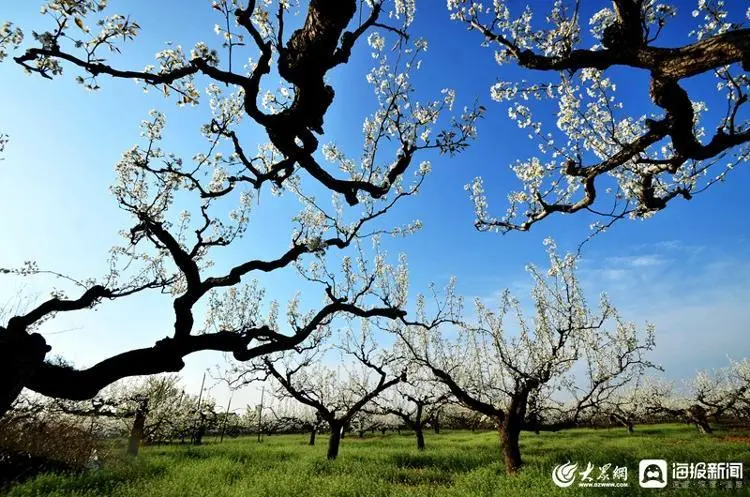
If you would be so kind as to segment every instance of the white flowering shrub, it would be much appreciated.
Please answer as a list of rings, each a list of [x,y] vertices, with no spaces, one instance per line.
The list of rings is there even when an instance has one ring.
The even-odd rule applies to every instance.
[[[417,193],[431,168],[426,152],[453,154],[464,149],[475,135],[482,108],[454,109],[455,93],[448,88],[428,101],[417,101],[412,80],[428,47],[426,42],[408,36],[415,12],[413,0],[383,0],[332,2],[273,0],[216,0],[203,8],[215,15],[215,39],[189,47],[170,42],[140,69],[119,68],[115,54],[137,42],[142,26],[130,15],[111,12],[105,0],[49,0],[40,11],[52,27],[25,39],[23,29],[6,22],[0,31],[0,52],[31,73],[53,79],[69,72],[90,91],[106,91],[106,78],[137,80],[145,91],[156,90],[179,106],[204,105],[211,113],[192,143],[199,148],[190,158],[167,151],[168,112],[156,109],[141,124],[141,141],[124,152],[115,167],[116,178],[111,190],[119,206],[132,216],[132,225],[122,231],[123,243],[111,251],[110,271],[104,277],[80,281],[33,264],[1,272],[25,276],[48,274],[80,287],[82,297],[69,299],[60,291],[38,308],[0,323],[1,362],[16,379],[0,404],[1,413],[24,386],[50,396],[84,400],[120,377],[181,370],[184,356],[200,350],[223,351],[242,361],[304,345],[337,316],[400,318],[407,298],[405,259],[392,266],[377,246],[381,235],[408,235],[422,227],[419,221],[389,228],[384,219],[398,202]],[[49,350],[42,337],[28,332],[58,312],[85,309],[102,301],[155,289],[172,296],[173,332],[152,347],[125,352],[83,370],[41,362]],[[369,43],[374,68],[365,76],[374,92],[374,111],[364,118],[361,154],[353,156],[334,140],[320,145],[326,113],[338,94],[328,82],[328,71],[347,63],[358,43]],[[269,202],[267,193],[299,202],[299,212],[293,219],[287,248],[269,259],[224,260],[221,271],[214,266],[214,257],[227,247],[244,244],[240,253],[253,253],[245,236],[253,214]],[[299,296],[290,298],[287,328],[277,322],[279,302],[268,302],[252,275],[295,267],[303,279],[321,287],[322,304],[316,309],[302,310]],[[208,305],[206,328],[196,329],[196,313]],[[363,260],[375,262],[366,271]]]
[[[480,33],[499,65],[517,64],[523,79],[509,80],[501,69],[500,80],[489,89],[491,98],[507,107],[508,116],[539,147],[536,155],[518,160],[511,166],[522,187],[508,195],[509,207],[504,215],[492,214],[481,176],[466,187],[475,206],[477,229],[491,231],[525,230],[554,213],[590,212],[601,218],[591,226],[596,234],[620,219],[649,217],[676,198],[688,199],[725,179],[730,170],[747,161],[750,154],[750,122],[747,117],[750,32],[747,27],[748,14],[738,1],[704,0],[685,2],[646,0],[621,0],[594,2],[600,6],[584,5],[577,1],[558,0],[527,7],[502,0],[482,3],[469,0],[448,0],[451,18]],[[623,103],[621,86],[632,86],[640,72],[650,79],[649,100],[636,111]],[[692,8],[692,27],[680,33],[672,25],[668,49],[660,46],[662,32],[679,10]],[[726,99],[711,121],[705,117],[705,95],[716,90]],[[685,89],[700,83],[707,93]],[[549,119],[550,105],[555,117]]]

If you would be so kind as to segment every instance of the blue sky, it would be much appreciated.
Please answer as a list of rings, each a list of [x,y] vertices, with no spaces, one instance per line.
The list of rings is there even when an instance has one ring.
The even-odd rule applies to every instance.
[[[73,81],[74,70],[52,82],[28,75],[8,61],[1,65],[0,130],[12,136],[0,169],[0,238],[3,248],[0,266],[14,266],[32,258],[42,266],[83,278],[103,274],[108,249],[118,241],[117,231],[129,226],[129,218],[118,208],[108,189],[114,178],[113,166],[124,150],[138,142],[139,124],[152,107],[168,112],[167,148],[190,158],[196,151],[197,129],[205,115],[201,109],[178,108],[155,93],[144,94],[136,83],[102,78],[102,91],[89,94]],[[628,319],[657,324],[657,350],[653,356],[673,379],[691,376],[695,370],[725,366],[727,357],[749,356],[750,302],[750,223],[744,212],[750,171],[739,166],[726,182],[688,202],[677,201],[649,221],[625,221],[587,245],[581,275],[591,296],[606,289]],[[473,227],[473,207],[463,187],[476,176],[483,175],[497,214],[503,212],[505,195],[518,186],[508,166],[533,154],[534,144],[507,119],[506,106],[489,101],[489,87],[499,77],[518,78],[517,69],[496,66],[490,49],[481,48],[479,36],[450,21],[443,2],[420,2],[412,33],[425,37],[431,46],[415,82],[421,99],[436,98],[443,87],[456,88],[460,106],[477,99],[489,108],[485,119],[479,123],[479,138],[468,151],[454,158],[432,156],[433,170],[417,198],[407,200],[389,219],[396,225],[419,217],[425,228],[413,237],[387,242],[389,253],[407,252],[414,293],[424,290],[431,281],[443,285],[452,274],[458,277],[460,294],[490,299],[505,287],[524,289],[529,281],[523,269],[528,262],[545,263],[542,240],[551,234],[562,248],[573,249],[587,234],[592,219],[586,214],[552,218],[526,233],[496,234],[476,232]],[[54,351],[82,367],[128,348],[147,346],[170,333],[171,305],[165,297],[149,294],[101,305],[99,309],[60,316],[42,329]],[[195,8],[183,8],[184,2],[111,1],[111,12],[126,10],[142,25],[142,33],[115,62],[120,67],[143,68],[167,39],[188,48],[201,39],[218,45],[209,1],[196,3]],[[347,147],[360,144],[362,117],[373,110],[374,101],[364,79],[372,64],[368,49],[361,45],[349,64],[330,75],[338,96],[326,119],[324,142],[330,140]],[[219,263],[236,261],[250,251],[253,257],[273,256],[290,242],[287,221],[294,211],[289,204],[266,195],[245,241],[215,257]],[[17,2],[3,7],[0,20],[9,19],[30,30],[46,27],[37,2]],[[9,279],[0,284],[0,302],[10,300],[20,288],[26,295],[43,297],[51,281]],[[292,271],[283,271],[265,280],[270,295],[285,303],[300,286]],[[202,353],[188,359],[184,374],[189,387],[198,389],[202,372],[222,359],[218,353]],[[645,84],[620,84],[622,96],[633,115],[649,111]],[[666,44],[682,41],[692,2],[664,35]],[[691,83],[694,89],[708,88],[705,97],[711,109],[714,84],[710,79]],[[264,138],[245,122],[242,135],[250,142]],[[319,292],[302,302],[319,303]]]

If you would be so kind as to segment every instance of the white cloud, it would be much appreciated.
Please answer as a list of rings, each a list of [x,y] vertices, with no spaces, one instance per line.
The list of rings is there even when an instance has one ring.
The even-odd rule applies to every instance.
[[[623,247],[622,254],[608,254],[603,257],[584,257],[580,263],[579,278],[592,306],[597,300],[595,296],[605,291],[624,318],[644,326],[647,321],[656,325],[656,348],[650,359],[666,368],[665,377],[672,379],[691,377],[699,370],[723,367],[728,364],[727,354],[736,359],[750,356],[750,342],[746,339],[750,324],[750,307],[746,304],[750,299],[750,255],[746,258],[733,257],[707,247],[684,244],[676,240],[650,245]],[[499,290],[481,298],[488,305],[497,305]],[[520,284],[510,285],[515,295],[523,300],[528,294]],[[530,305],[524,305],[529,313],[534,312]],[[517,280],[528,283],[528,278]]]
[[[608,258],[607,261],[612,264],[635,268],[640,267],[648,267],[657,266],[665,264],[670,261],[659,255],[655,254],[648,254],[644,255]]]

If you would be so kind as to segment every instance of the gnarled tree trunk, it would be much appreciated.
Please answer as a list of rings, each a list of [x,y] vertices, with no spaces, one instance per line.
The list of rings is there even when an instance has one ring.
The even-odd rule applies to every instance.
[[[707,421],[705,420],[694,420],[695,425],[701,434],[711,434],[713,431],[711,427]]]
[[[632,434],[634,431],[634,425],[633,420],[629,418],[615,413],[610,416],[610,419],[615,421],[627,428],[629,434]]]
[[[42,336],[36,333],[30,334],[23,332],[12,332],[0,327],[0,418],[6,413],[17,399],[28,380],[42,363],[46,354],[50,349]]]
[[[701,434],[711,434],[713,431],[708,421],[707,413],[705,409],[701,406],[696,404],[690,407],[688,413],[691,423],[692,421]]]
[[[516,474],[523,464],[520,449],[520,430],[506,424],[498,425],[504,463],[508,474]]]

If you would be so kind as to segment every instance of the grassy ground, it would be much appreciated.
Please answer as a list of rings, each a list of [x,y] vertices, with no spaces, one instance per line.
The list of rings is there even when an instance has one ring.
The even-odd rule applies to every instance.
[[[571,431],[538,435],[528,434],[522,437],[522,450],[527,465],[519,476],[508,478],[501,463],[497,435],[491,432],[482,433],[454,432],[427,436],[425,452],[416,451],[414,436],[389,435],[363,438],[348,437],[343,440],[339,458],[335,461],[325,460],[327,437],[319,436],[317,445],[310,448],[304,435],[268,436],[261,445],[251,438],[225,440],[223,444],[211,442],[199,447],[178,446],[146,447],[136,461],[112,456],[103,469],[79,476],[46,474],[9,489],[9,496],[109,496],[116,497],[279,496],[482,496],[615,495],[750,495],[750,482],[747,475],[742,489],[672,488],[657,491],[640,488],[637,482],[638,461],[644,457],[686,462],[745,462],[745,472],[750,473],[750,439],[748,432],[718,432],[711,436],[699,436],[689,425],[638,426],[633,436],[620,429]],[[598,466],[609,463],[628,466],[630,487],[625,489],[557,488],[551,480],[552,467],[570,460],[584,467],[589,460]]]

